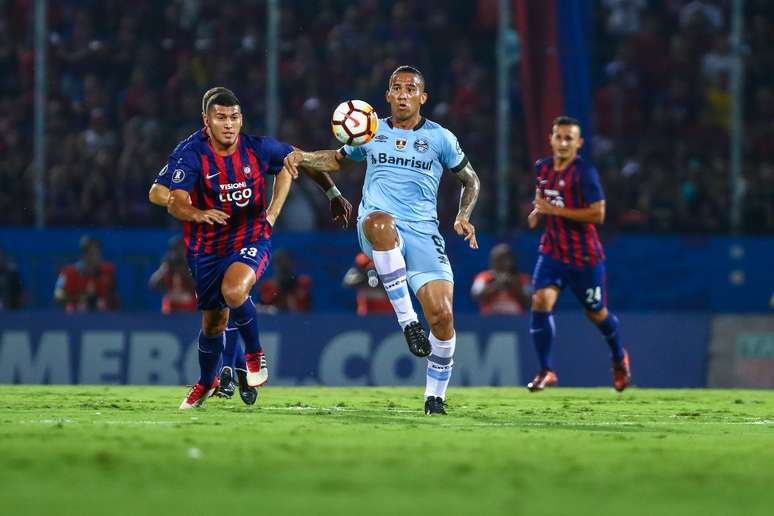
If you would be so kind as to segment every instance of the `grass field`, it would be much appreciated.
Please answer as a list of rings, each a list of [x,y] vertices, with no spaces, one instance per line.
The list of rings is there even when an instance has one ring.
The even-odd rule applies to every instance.
[[[428,418],[420,412],[417,388],[268,388],[254,407],[246,407],[238,400],[212,399],[205,410],[177,411],[185,388],[139,387],[1,386],[0,391],[0,497],[3,514],[44,515],[293,514],[380,515],[422,514],[637,515],[774,515],[774,391],[631,390],[620,396],[609,389],[557,389],[536,395],[513,388],[454,388],[450,393],[449,416]]]

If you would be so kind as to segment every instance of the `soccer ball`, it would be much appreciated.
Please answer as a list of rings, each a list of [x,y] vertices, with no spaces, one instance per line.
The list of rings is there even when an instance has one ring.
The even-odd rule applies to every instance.
[[[342,103],[334,110],[331,123],[332,130],[335,137],[341,142],[348,145],[359,146],[367,143],[372,139],[376,132],[378,127],[378,117],[373,107],[366,102],[359,100],[349,100]]]

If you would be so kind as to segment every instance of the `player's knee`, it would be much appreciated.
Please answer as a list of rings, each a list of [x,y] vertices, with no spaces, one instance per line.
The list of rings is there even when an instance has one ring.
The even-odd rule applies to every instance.
[[[551,311],[553,307],[552,306],[551,300],[547,294],[543,290],[539,290],[532,294],[532,309],[538,311]]]
[[[390,249],[394,248],[397,242],[397,233],[394,219],[391,215],[381,212],[371,212],[365,218],[363,224],[363,229],[366,236],[373,246],[380,249]]]
[[[226,328],[227,324],[227,318],[222,319],[216,319],[212,320],[204,321],[202,327],[202,332],[205,337],[216,337],[224,332]]]
[[[221,291],[227,305],[231,308],[236,308],[242,305],[246,300],[248,294],[241,285],[223,285]]]
[[[221,334],[225,331],[228,321],[228,310],[207,310],[203,312],[202,325],[202,334],[206,337],[215,337]]]
[[[443,333],[448,333],[453,331],[453,313],[450,307],[442,306],[431,311],[427,315],[428,322],[433,330],[443,330]]]
[[[587,317],[595,324],[601,324],[608,316],[608,309],[604,307],[600,310],[596,311],[592,311],[587,309],[585,312]]]

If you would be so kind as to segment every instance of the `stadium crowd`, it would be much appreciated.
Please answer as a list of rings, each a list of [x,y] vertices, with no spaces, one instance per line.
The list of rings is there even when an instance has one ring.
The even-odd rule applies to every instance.
[[[265,2],[255,0],[103,1],[50,0],[49,7],[47,218],[48,225],[122,226],[172,224],[167,214],[147,202],[147,188],[174,144],[198,127],[201,92],[214,85],[227,85],[239,94],[250,130],[262,133],[265,114]],[[730,2],[719,0],[603,0],[597,10],[593,60],[595,129],[594,154],[609,199],[606,230],[718,232],[729,230],[728,144],[730,120],[729,71],[734,61],[729,44]],[[346,98],[364,98],[382,110],[386,78],[398,64],[413,63],[425,71],[430,99],[424,114],[455,131],[485,185],[494,185],[494,158],[496,1],[461,2],[451,10],[445,1],[403,2],[321,0],[313,4],[299,0],[281,2],[280,53],[280,128],[278,137],[305,149],[334,147],[328,120],[333,107]],[[34,218],[34,183],[32,163],[33,36],[32,1],[4,1],[0,21],[0,205],[0,224],[30,224]],[[774,232],[774,80],[769,72],[774,65],[774,8],[764,0],[747,1],[745,45],[744,231]],[[511,150],[511,229],[524,228],[533,188],[532,167],[526,158],[517,65],[513,74],[513,144]],[[326,200],[309,181],[297,184],[280,223],[292,231],[331,228]],[[441,185],[439,212],[442,223],[448,226],[456,212],[458,183],[450,176]],[[484,187],[475,220],[481,229],[494,229],[494,188]],[[355,203],[359,200],[360,173],[338,175],[341,190]]]

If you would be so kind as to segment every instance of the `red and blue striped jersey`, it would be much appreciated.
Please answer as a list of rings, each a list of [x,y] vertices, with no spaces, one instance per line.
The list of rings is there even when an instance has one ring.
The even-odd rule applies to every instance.
[[[578,157],[567,167],[561,171],[554,169],[554,158],[546,158],[535,163],[537,187],[541,192],[542,196],[554,205],[570,208],[586,208],[594,203],[605,199],[598,172],[593,165]],[[594,224],[579,222],[557,216],[546,216],[546,226],[540,241],[539,252],[569,265],[578,266],[597,265],[605,260],[603,247]]]
[[[213,149],[208,139],[194,138],[183,146],[170,178],[170,190],[182,189],[189,192],[193,206],[202,210],[217,209],[231,215],[226,225],[189,222],[183,223],[184,237],[189,253],[224,256],[240,250],[250,243],[270,237],[272,229],[266,220],[266,174],[276,175],[282,168],[284,159],[292,150],[291,146],[268,137],[257,137],[240,133],[235,151],[230,156],[220,156]]]

